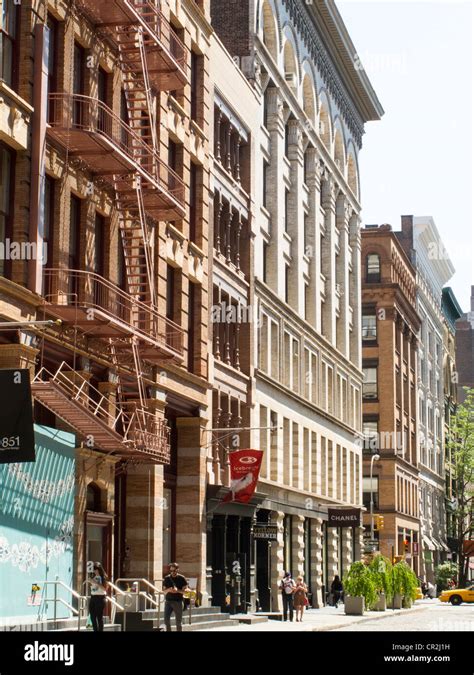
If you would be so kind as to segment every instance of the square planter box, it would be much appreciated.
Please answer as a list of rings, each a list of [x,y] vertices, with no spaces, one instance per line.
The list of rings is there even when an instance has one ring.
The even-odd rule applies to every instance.
[[[364,611],[364,598],[358,596],[352,597],[347,595],[344,602],[345,608],[345,615],[363,615]]]
[[[392,604],[393,609],[402,609],[403,602],[403,598],[402,597],[400,594],[395,594],[394,598],[393,599],[393,606]]]
[[[373,611],[385,611],[387,607],[386,597],[383,593],[379,595],[379,598],[377,602],[373,607]]]
[[[403,608],[409,609],[412,607],[413,603],[413,601],[409,598],[404,597],[403,600]]]

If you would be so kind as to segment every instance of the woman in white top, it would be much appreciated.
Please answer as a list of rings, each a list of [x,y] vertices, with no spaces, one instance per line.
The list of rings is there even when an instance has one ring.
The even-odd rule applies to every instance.
[[[91,577],[91,595],[89,605],[89,611],[94,631],[99,632],[103,632],[103,617],[105,606],[105,601],[107,593],[108,578],[101,564],[95,562],[93,574]]]

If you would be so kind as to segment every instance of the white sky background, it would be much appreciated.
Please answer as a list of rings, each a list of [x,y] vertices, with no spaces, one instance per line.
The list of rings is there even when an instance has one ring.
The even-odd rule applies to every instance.
[[[457,272],[450,283],[463,310],[469,311],[470,286],[474,281],[473,164],[473,1],[443,0],[335,0],[340,12],[371,82],[385,111],[382,121],[367,123],[360,160],[362,214],[363,224],[389,223],[398,231],[401,226],[401,215],[432,216]]]

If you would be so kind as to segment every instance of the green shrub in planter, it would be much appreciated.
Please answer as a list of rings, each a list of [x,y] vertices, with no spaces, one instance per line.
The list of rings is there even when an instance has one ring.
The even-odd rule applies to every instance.
[[[392,601],[393,595],[392,566],[391,560],[380,554],[374,557],[369,566],[378,595],[384,594],[387,604],[390,605]]]
[[[368,566],[361,562],[353,562],[343,580],[344,592],[345,596],[356,597],[360,597],[364,598],[366,608],[370,608],[377,602],[378,598],[376,587],[372,573]]]
[[[402,561],[395,564],[392,571],[393,589],[393,593],[399,595],[403,596],[404,600],[406,599],[405,605],[408,606],[409,602],[412,602],[416,599],[418,583],[418,579],[413,571],[406,562]]]
[[[458,571],[458,567],[456,563],[450,562],[446,562],[436,567],[435,572],[435,576],[438,595],[441,591],[446,590],[450,587],[450,583],[457,578]]]

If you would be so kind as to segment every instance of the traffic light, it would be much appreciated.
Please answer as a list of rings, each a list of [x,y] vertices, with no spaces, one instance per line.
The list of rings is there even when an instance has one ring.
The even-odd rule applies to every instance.
[[[374,518],[374,530],[377,531],[384,529],[384,516],[380,515],[375,515]]]
[[[403,540],[403,549],[404,553],[405,553],[409,552],[410,544],[409,540]]]

